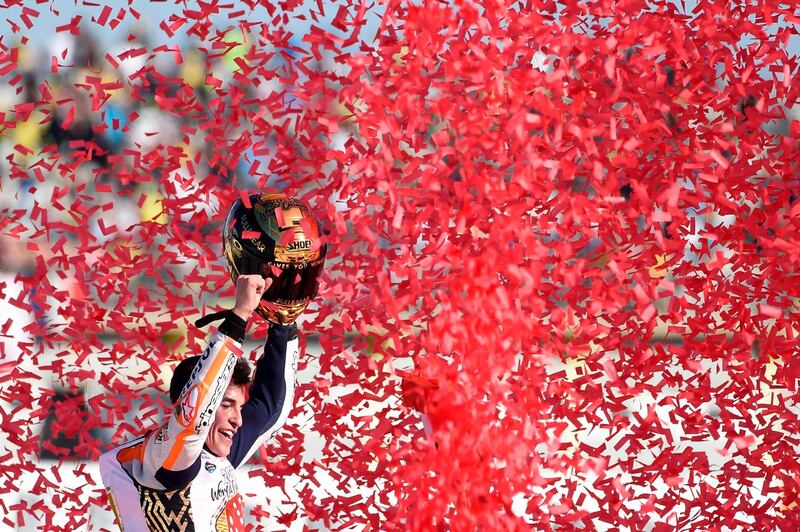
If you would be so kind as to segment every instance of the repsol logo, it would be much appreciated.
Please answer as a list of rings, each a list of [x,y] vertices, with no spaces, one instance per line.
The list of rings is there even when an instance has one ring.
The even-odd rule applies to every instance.
[[[215,380],[214,384],[214,388],[210,396],[207,407],[200,414],[195,425],[195,431],[199,433],[203,428],[209,425],[218,407],[227,388],[230,376],[236,363],[236,357],[230,354],[223,370]]]
[[[311,240],[303,240],[299,241],[290,242],[286,247],[288,251],[310,250],[312,244]]]

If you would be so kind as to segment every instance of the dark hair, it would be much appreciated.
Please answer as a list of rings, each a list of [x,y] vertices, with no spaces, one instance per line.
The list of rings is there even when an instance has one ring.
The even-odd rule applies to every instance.
[[[175,369],[171,378],[169,391],[171,403],[174,405],[177,401],[180,395],[190,378],[193,370],[200,359],[200,355],[195,355],[182,360]],[[231,384],[236,385],[248,385],[251,381],[251,366],[245,357],[239,357],[236,362],[231,380]]]

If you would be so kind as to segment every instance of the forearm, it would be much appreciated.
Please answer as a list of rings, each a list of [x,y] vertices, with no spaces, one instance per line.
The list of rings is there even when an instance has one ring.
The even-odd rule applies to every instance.
[[[264,353],[257,363],[255,375],[250,388],[249,398],[242,412],[243,425],[237,434],[229,456],[231,463],[236,467],[247,460],[261,444],[267,440],[284,424],[293,405],[296,371],[299,352],[299,339],[295,327],[271,325]]]
[[[294,373],[296,369],[299,339],[296,326],[281,326],[272,324],[268,335],[262,357],[257,362],[255,375],[250,390],[250,397],[266,404],[270,412],[277,410],[285,398],[287,387],[294,387]]]
[[[196,465],[215,415],[230,381],[236,360],[241,353],[241,342],[244,336],[244,321],[236,317],[228,316],[217,332],[211,335],[208,346],[200,357],[178,399],[166,424],[148,438],[145,451],[146,467],[162,484],[184,483],[185,477]],[[187,472],[177,476],[174,472]]]

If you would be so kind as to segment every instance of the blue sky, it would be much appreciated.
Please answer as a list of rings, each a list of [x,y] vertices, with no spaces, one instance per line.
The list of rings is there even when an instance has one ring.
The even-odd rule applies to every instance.
[[[163,21],[168,20],[171,15],[181,14],[184,9],[197,10],[198,1],[168,0],[22,0],[22,5],[3,7],[17,0],[0,0],[0,35],[6,46],[13,44],[23,35],[28,37],[32,45],[37,46],[53,36],[59,26],[67,24],[76,16],[81,16],[81,32],[89,31],[104,44],[117,43],[124,40],[137,25],[147,29],[152,45],[169,44],[184,44],[187,40],[186,31],[191,24],[184,25],[171,39],[158,25]],[[236,19],[254,22],[265,22],[273,18],[262,5],[252,9],[240,0],[207,0],[205,4],[229,6],[210,18],[219,30],[236,24],[237,20],[232,20],[230,15],[239,11],[245,12]],[[305,34],[313,21],[308,16],[311,9],[317,9],[317,1],[300,1],[298,8],[292,11],[283,27],[298,36]],[[335,0],[321,0],[325,13],[314,24],[326,28],[344,2]],[[379,23],[379,19],[372,9],[373,15],[368,17],[368,23],[362,32],[362,37],[374,36]],[[38,11],[38,16],[30,17],[32,28],[26,28],[23,19],[26,8]],[[111,29],[110,23],[121,9],[125,9],[124,17],[115,29]],[[111,7],[111,12],[104,26],[95,22],[102,16],[105,5]],[[15,34],[12,30],[12,22],[20,26],[21,31]],[[140,20],[136,20],[131,8],[140,14]]]
[[[59,36],[56,29],[77,16],[81,17],[81,32],[89,32],[98,39],[102,45],[118,44],[125,41],[129,33],[138,27],[146,29],[150,46],[184,44],[188,41],[186,31],[191,25],[185,25],[171,38],[158,26],[171,16],[180,14],[185,10],[198,10],[198,0],[0,0],[0,36],[5,46],[13,45],[24,35],[28,38],[33,49],[47,47],[53,39],[65,36],[66,32]],[[341,5],[346,5],[347,0],[296,0],[298,6],[286,18],[286,22],[279,22],[275,26],[284,28],[299,38],[305,34],[312,23],[329,30],[331,22]],[[260,5],[252,9],[242,0],[204,0],[207,5],[227,6],[211,19],[217,29],[235,26],[237,21],[230,18],[231,13],[244,12],[235,18],[252,22],[266,22],[273,18],[265,7]],[[367,23],[361,33],[362,41],[371,42],[380,24],[379,9],[372,8],[367,11]],[[800,55],[800,36],[796,33],[790,41],[788,48],[789,54],[795,56]],[[700,0],[675,0],[689,13],[697,9]],[[39,12],[38,17],[30,17],[32,28],[26,28],[23,20],[26,8]],[[318,2],[324,7],[324,16],[317,16],[317,22],[312,22],[311,9],[317,10]],[[117,15],[122,8],[126,13],[115,30],[109,24]],[[105,24],[94,22],[101,17],[106,6],[111,7],[111,14]],[[252,3],[277,5],[278,0],[251,0]],[[15,35],[12,30],[12,23],[16,23],[22,30]],[[380,4],[380,0],[367,0],[371,5]],[[140,14],[138,21],[133,14],[132,9]],[[4,6],[17,2],[24,5]],[[776,24],[772,27],[776,30],[783,24]],[[747,36],[743,36],[742,45],[747,41]]]

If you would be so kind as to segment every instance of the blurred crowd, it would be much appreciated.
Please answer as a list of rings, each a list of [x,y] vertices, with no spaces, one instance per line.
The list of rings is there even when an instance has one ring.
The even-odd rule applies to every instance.
[[[38,255],[46,257],[53,245],[64,235],[67,250],[88,230],[94,244],[133,237],[141,221],[164,223],[161,200],[166,193],[182,200],[181,217],[188,225],[199,210],[209,214],[219,209],[216,198],[197,185],[210,174],[245,189],[253,188],[257,179],[248,171],[255,166],[265,170],[275,139],[265,138],[267,148],[256,153],[247,145],[224,154],[207,139],[208,132],[201,129],[204,118],[219,115],[219,108],[208,109],[214,102],[213,86],[236,83],[237,63],[255,43],[240,31],[231,32],[224,37],[227,53],[208,53],[220,43],[192,43],[182,46],[154,45],[143,28],[117,33],[119,40],[107,46],[93,36],[90,28],[83,27],[75,34],[62,30],[48,39],[30,39],[9,45],[17,50],[17,67],[0,78],[0,111],[5,122],[0,139],[0,298],[1,362],[16,360],[31,335],[25,332],[34,320],[57,320],[56,316],[35,316],[28,308],[19,275],[33,272]],[[267,80],[258,84],[237,83],[245,100],[256,102],[281,89],[279,82]],[[225,120],[217,137],[234,142],[250,125]],[[69,281],[56,276],[49,280],[59,288],[70,291]],[[280,69],[287,55],[278,53],[269,68]],[[43,226],[63,228],[62,234],[41,233]],[[47,311],[57,314],[59,307],[56,301]],[[281,182],[266,183],[273,188],[281,188]],[[186,109],[175,107],[185,101]]]

